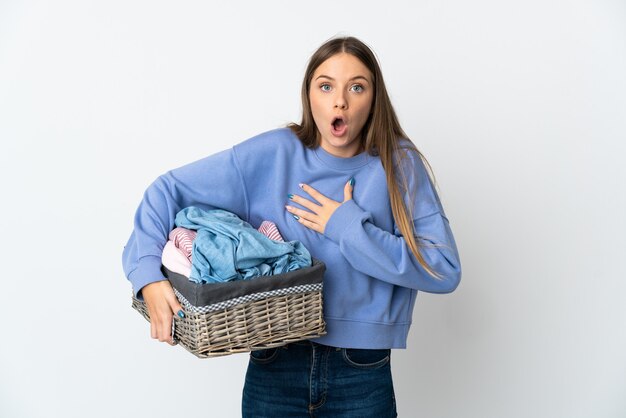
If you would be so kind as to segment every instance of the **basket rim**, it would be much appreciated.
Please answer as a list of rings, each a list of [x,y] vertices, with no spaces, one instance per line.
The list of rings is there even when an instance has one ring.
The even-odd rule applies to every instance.
[[[253,293],[227,300],[222,301],[208,305],[200,306],[192,305],[175,287],[173,289],[176,295],[186,312],[199,313],[209,313],[233,307],[238,305],[256,301],[267,298],[278,296],[292,295],[311,292],[321,292],[323,288],[323,283],[316,283],[314,284],[301,285],[264,292]]]
[[[171,271],[164,266],[161,267],[164,275],[186,300],[193,306],[207,306],[252,294],[268,292],[300,286],[319,284],[323,283],[324,274],[326,269],[325,263],[313,257],[311,266],[302,268],[288,272],[269,276],[261,276],[248,280],[239,280],[222,283],[197,283],[190,281],[188,277]]]

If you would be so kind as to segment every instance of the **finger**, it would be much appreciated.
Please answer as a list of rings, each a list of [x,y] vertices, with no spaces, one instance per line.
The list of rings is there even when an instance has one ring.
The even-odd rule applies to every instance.
[[[284,206],[291,214],[312,222],[316,220],[317,215],[313,213],[288,205]],[[298,220],[297,217],[296,220]]]
[[[354,185],[354,178],[351,178],[346,184],[344,187],[344,202],[352,199],[352,193]]]
[[[323,231],[319,224],[313,222],[304,218],[300,217],[298,220],[298,222],[311,229],[320,233],[323,233]]]
[[[156,317],[156,313],[150,304],[144,299],[144,302],[148,311],[148,315],[150,320],[150,335],[152,339],[156,339],[157,338]]]
[[[315,213],[319,213],[319,211],[323,207],[303,197],[297,195],[289,194],[288,197],[290,200],[310,210]]]
[[[158,325],[159,327],[159,341],[168,343],[171,345],[172,338],[171,337],[171,332],[172,320],[173,320],[171,311],[163,315]]]
[[[162,341],[172,346],[177,345],[174,341],[174,336],[173,329],[175,324],[174,323],[177,315],[181,319],[185,317],[182,307],[173,293],[172,293],[167,296],[168,308],[167,312],[167,316],[164,321],[162,329],[163,333],[163,337]]]
[[[152,339],[156,339],[157,338],[156,329],[153,320],[151,320],[150,323],[150,336]]]
[[[155,313],[153,317],[153,321],[156,331],[156,338],[161,342],[165,342],[171,339],[170,335],[171,333],[171,327],[172,313],[170,308],[167,302],[164,299],[162,304],[159,305],[158,309],[159,310],[155,309]]]
[[[185,317],[185,314],[183,308],[179,302],[177,298],[174,293],[172,293],[168,295],[168,299],[167,299],[173,314],[178,316],[181,319]]]
[[[175,322],[177,315],[181,319],[185,317],[184,311],[173,291],[170,293],[168,293],[167,300],[169,304],[172,314],[173,312],[173,317],[171,318],[169,332],[169,338],[166,342],[170,345],[176,345],[174,338],[174,334],[172,328],[173,322]]]
[[[156,316],[153,314],[155,313],[149,313],[150,319],[150,335],[152,339],[157,339],[158,337],[158,335],[156,323]]]
[[[298,185],[306,192],[323,205],[327,203],[330,199],[329,199],[325,196],[310,186],[302,183]]]

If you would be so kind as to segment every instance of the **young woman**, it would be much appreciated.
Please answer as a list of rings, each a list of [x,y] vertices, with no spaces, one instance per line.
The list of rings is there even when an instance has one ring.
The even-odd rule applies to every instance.
[[[354,37],[330,39],[311,56],[302,84],[302,121],[258,135],[228,149],[161,175],[147,190],[135,216],[135,226],[123,254],[124,269],[137,297],[145,300],[151,316],[151,337],[171,344],[171,316],[182,311],[170,285],[160,272],[161,252],[178,211],[189,205],[229,210],[256,227],[264,220],[272,220],[286,240],[300,240],[314,257],[326,263],[323,296],[327,335],[316,339],[251,353],[243,391],[243,416],[248,417],[396,417],[396,408],[390,365],[390,348],[405,348],[417,291],[446,294],[456,289],[461,277],[460,261],[454,239],[425,160],[401,128],[387,94],[381,71],[371,49]]]

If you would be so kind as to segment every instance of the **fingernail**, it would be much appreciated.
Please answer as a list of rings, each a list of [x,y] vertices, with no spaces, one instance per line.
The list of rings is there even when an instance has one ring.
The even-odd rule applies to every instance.
[[[301,219],[298,217],[300,216],[295,215],[291,215],[297,220]]]
[[[300,188],[303,188],[304,186],[304,184],[302,183],[300,183],[298,184]]]
[[[185,316],[184,312],[181,310],[180,309],[177,313],[180,318],[184,318]]]
[[[294,196],[294,195],[289,193],[288,195],[287,193],[288,199],[292,200]]]
[[[354,178],[351,178],[349,182],[352,187],[355,183],[355,182]]]

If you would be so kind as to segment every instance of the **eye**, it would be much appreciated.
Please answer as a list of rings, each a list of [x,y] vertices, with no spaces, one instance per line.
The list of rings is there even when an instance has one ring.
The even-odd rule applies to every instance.
[[[321,90],[324,91],[330,91],[331,86],[328,84],[322,84],[320,87]]]
[[[362,85],[356,84],[352,86],[353,91],[357,92],[358,93],[362,92],[364,89]]]

